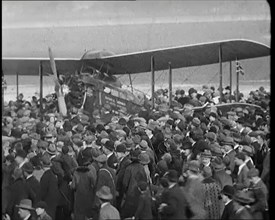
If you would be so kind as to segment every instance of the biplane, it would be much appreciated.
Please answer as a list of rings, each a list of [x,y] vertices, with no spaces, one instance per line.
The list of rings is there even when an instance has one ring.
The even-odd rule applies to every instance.
[[[242,39],[232,39],[228,40],[181,46],[123,54],[116,55],[106,51],[88,51],[80,58],[71,59],[71,58],[54,58],[50,49],[49,50],[50,58],[26,58],[6,57],[2,58],[2,71],[4,75],[13,75],[17,74],[24,75],[40,75],[40,94],[42,99],[43,75],[50,74],[55,78],[56,85],[56,92],[59,94],[61,106],[65,106],[64,95],[58,80],[58,74],[72,73],[77,72],[82,75],[83,82],[90,92],[88,96],[93,97],[93,108],[100,108],[107,103],[119,112],[129,112],[134,113],[139,111],[147,102],[144,94],[140,93],[139,97],[128,91],[122,89],[115,75],[151,72],[152,78],[152,82],[151,97],[154,97],[154,90],[155,71],[169,69],[169,102],[171,105],[172,97],[172,69],[212,64],[219,63],[220,75],[220,88],[222,88],[222,63],[236,60],[240,60],[261,57],[270,55],[270,47],[264,44],[250,40]],[[151,107],[155,108],[154,98],[152,98]]]

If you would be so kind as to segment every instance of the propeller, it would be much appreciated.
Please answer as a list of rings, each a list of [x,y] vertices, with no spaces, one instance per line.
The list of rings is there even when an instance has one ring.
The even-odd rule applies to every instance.
[[[50,47],[48,49],[49,53],[50,63],[51,69],[53,73],[53,76],[52,74],[55,84],[55,90],[58,100],[59,109],[60,113],[62,113],[64,117],[65,116],[67,115],[67,110],[65,101],[64,94],[62,90],[62,86],[60,84],[58,79],[56,66],[53,54]]]

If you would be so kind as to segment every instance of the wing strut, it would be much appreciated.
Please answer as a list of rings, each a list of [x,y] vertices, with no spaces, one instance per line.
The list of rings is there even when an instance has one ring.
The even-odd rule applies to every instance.
[[[219,89],[220,89],[219,93],[220,91],[220,96],[219,103],[222,103],[222,94],[223,96],[222,89],[222,48],[220,43],[219,45],[219,57],[220,71],[220,84]]]
[[[154,98],[155,99],[154,95],[154,91],[155,87],[154,88],[155,84],[155,77],[154,66],[155,68],[154,56],[151,56],[151,72],[152,76],[151,85],[152,90],[151,92],[152,108],[153,110],[155,107],[155,102]]]

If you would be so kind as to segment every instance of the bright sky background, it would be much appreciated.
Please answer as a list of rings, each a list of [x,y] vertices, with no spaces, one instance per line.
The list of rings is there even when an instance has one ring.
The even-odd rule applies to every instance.
[[[49,27],[56,26],[82,26],[123,24],[140,23],[172,23],[176,22],[181,23],[187,22],[212,21],[225,21],[248,20],[270,20],[270,11],[268,3],[264,0],[254,1],[216,1],[143,1],[131,2],[127,1],[93,2],[69,1],[2,1],[2,28],[34,27],[37,26]]]

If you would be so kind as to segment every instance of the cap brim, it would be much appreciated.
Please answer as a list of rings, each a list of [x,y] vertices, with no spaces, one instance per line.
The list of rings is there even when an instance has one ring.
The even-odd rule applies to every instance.
[[[18,208],[29,210],[34,210],[34,208],[28,206],[20,205],[16,205],[17,209]]]

